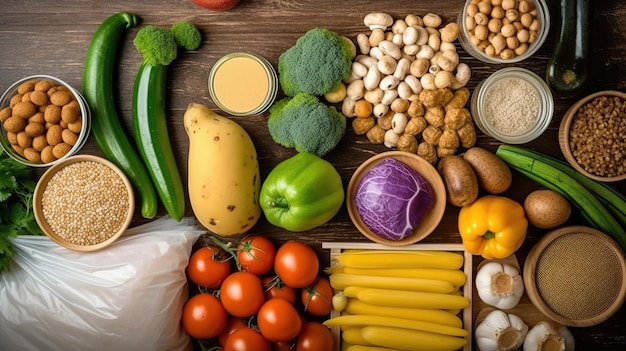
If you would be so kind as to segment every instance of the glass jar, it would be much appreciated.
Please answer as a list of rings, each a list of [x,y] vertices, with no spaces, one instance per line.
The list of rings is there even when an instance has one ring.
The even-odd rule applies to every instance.
[[[273,103],[277,94],[278,86],[278,79],[275,69],[265,58],[251,53],[235,52],[224,56],[217,61],[210,72],[208,85],[211,98],[218,107],[225,112],[237,116],[247,116],[260,114],[266,111]]]
[[[551,122],[554,110],[554,104],[553,97],[546,83],[536,74],[526,69],[514,67],[509,67],[497,71],[477,85],[472,95],[470,108],[476,125],[483,133],[500,141],[511,144],[521,144],[530,142],[540,136],[547,128]]]

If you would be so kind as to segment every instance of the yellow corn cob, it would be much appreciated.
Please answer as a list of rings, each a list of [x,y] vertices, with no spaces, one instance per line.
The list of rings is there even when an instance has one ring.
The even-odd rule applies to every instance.
[[[451,293],[457,288],[450,283],[442,280],[415,278],[377,276],[357,275],[344,273],[335,273],[328,276],[332,287],[337,290],[342,290],[349,286],[355,286],[377,288],[431,292],[442,293]]]
[[[364,314],[367,315],[386,316],[433,322],[437,322],[441,324],[459,328],[462,327],[462,321],[460,317],[447,311],[439,309],[422,308],[418,309],[417,308],[395,307],[380,306],[369,304],[352,298],[348,300],[344,311],[349,314],[356,315]]]
[[[394,317],[370,315],[343,315],[341,316],[330,318],[322,323],[328,327],[341,326],[359,326],[363,327],[368,326],[381,326],[397,328],[404,328],[418,331],[422,331],[459,337],[466,337],[468,334],[466,330],[461,328],[444,325],[439,323],[423,321]]]
[[[369,251],[344,252],[334,257],[344,266],[364,268],[431,268],[458,269],[462,267],[464,259],[462,254],[453,252],[422,250],[367,250]]]
[[[452,294],[448,294],[390,289],[368,288],[351,286],[344,289],[344,293],[347,297],[356,298],[363,302],[376,305],[395,307],[414,308],[451,309],[464,308],[469,305],[469,300],[463,296]]]
[[[467,343],[467,339],[459,337],[402,328],[398,328],[379,326],[368,326],[361,330],[362,336],[366,341],[374,345],[385,347],[411,351],[422,351],[426,350],[433,351],[451,351],[460,349]]]
[[[341,333],[342,341],[349,344],[354,345],[370,345],[368,342],[363,339],[361,332],[361,328],[348,328],[350,329],[343,330]]]
[[[467,279],[466,275],[462,270],[456,269],[417,268],[362,268],[341,266],[337,265],[330,268],[326,271],[330,274],[339,273],[344,273],[358,275],[383,276],[392,277],[414,278],[427,279],[436,279],[446,281],[457,287],[464,285]]]

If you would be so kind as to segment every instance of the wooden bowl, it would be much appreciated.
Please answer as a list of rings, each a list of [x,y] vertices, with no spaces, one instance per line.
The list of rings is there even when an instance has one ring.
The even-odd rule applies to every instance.
[[[560,124],[558,137],[560,148],[564,157],[571,166],[579,172],[592,179],[603,182],[612,182],[624,180],[626,179],[626,171],[620,175],[612,176],[604,176],[588,171],[578,162],[573,154],[570,142],[570,134],[573,122],[580,108],[594,99],[601,96],[618,97],[626,101],[626,93],[619,91],[608,90],[606,91],[600,91],[589,95],[579,100],[567,110]],[[626,150],[621,151],[626,152]]]
[[[560,228],[549,232],[538,241],[529,252],[524,265],[523,276],[526,292],[533,304],[545,315],[556,322],[567,326],[580,327],[596,325],[608,319],[622,307],[626,293],[626,264],[623,251],[614,240],[604,233],[590,227],[574,225]]]
[[[446,205],[446,193],[444,184],[442,179],[438,172],[433,165],[418,155],[407,152],[399,151],[388,151],[376,155],[367,160],[359,166],[353,175],[348,185],[346,198],[348,213],[354,225],[364,236],[377,243],[393,246],[399,246],[413,244],[427,237],[439,224],[444,214]],[[399,240],[394,240],[383,238],[371,231],[368,227],[362,220],[354,202],[356,188],[365,174],[385,158],[393,158],[402,162],[414,169],[426,179],[432,189],[435,200],[434,204],[417,225],[411,234]]]
[[[33,208],[36,221],[46,236],[60,245],[75,251],[93,251],[103,249],[117,240],[129,226],[133,217],[135,204],[133,188],[128,178],[115,164],[99,156],[87,155],[76,155],[67,158],[49,168],[41,177],[36,186],[33,197]],[[77,230],[69,223],[76,223],[82,219],[81,226],[84,230]],[[102,186],[103,177],[111,179],[110,186]],[[81,176],[90,173],[97,175],[92,177]],[[86,208],[100,209],[92,212]],[[111,221],[108,226],[104,225],[106,221]],[[59,206],[54,210],[50,209],[54,206]],[[44,209],[47,205],[51,208]],[[86,170],[92,172],[80,172]]]

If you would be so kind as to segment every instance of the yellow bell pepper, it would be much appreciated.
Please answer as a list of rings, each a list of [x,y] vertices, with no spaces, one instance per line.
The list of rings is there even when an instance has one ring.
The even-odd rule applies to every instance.
[[[501,259],[509,256],[519,249],[526,237],[528,224],[523,207],[518,202],[502,196],[488,195],[478,199],[472,204],[461,208],[458,219],[458,227],[465,249],[472,254],[481,255],[487,259]]]

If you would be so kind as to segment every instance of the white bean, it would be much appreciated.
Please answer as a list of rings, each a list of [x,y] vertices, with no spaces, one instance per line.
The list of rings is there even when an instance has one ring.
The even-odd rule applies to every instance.
[[[415,28],[418,34],[417,39],[415,43],[418,45],[425,45],[428,41],[429,34],[427,30],[423,27],[421,26],[417,26],[413,28]]]
[[[405,45],[403,48],[404,55],[405,54],[410,56],[414,56],[419,52],[420,46],[416,44],[411,44],[413,45]]]
[[[352,63],[351,68],[351,72],[357,77],[363,77],[367,74],[368,68],[363,64],[357,61],[356,61]]]
[[[392,75],[388,75],[381,79],[379,86],[383,91],[391,90],[396,89],[396,88],[400,81],[398,78]]]
[[[434,55],[434,51],[430,46],[426,45],[422,45],[420,48],[420,50],[416,55],[417,58],[424,58],[429,60]]]
[[[385,115],[389,110],[389,105],[383,104],[384,103],[379,103],[373,106],[373,115],[377,117],[381,117]]]
[[[405,76],[404,81],[411,89],[413,94],[419,94],[422,90],[422,88],[420,80],[416,77],[412,75],[409,75]]]
[[[369,55],[377,60],[380,60],[385,54],[381,49],[380,47],[376,46],[372,47],[371,48],[369,54]]]
[[[398,46],[402,46],[403,44],[403,36],[401,33],[397,33],[393,35],[392,40],[393,43]]]
[[[412,89],[411,88],[408,84],[407,82],[403,81],[399,83],[397,88],[398,92],[398,96],[403,99],[408,100],[408,99],[413,93]]]
[[[441,39],[439,34],[430,34],[428,38],[428,46],[430,46],[434,51],[438,51],[440,49]]]
[[[364,90],[364,81],[361,79],[352,82],[348,85],[346,91],[347,97],[348,97],[354,100],[359,100],[363,98]]]
[[[355,58],[355,62],[358,62],[362,64],[368,68],[368,69],[372,66],[376,66],[378,62],[379,61],[375,58],[371,56],[367,55],[360,55]]]
[[[385,75],[389,75],[394,73],[397,67],[397,62],[393,57],[386,55],[379,59],[377,67],[380,72]]]
[[[356,38],[360,53],[367,55],[368,54],[371,47],[369,42],[369,38],[366,34],[362,33],[359,33]]]
[[[343,100],[342,107],[342,114],[347,117],[351,118],[356,116],[355,109],[356,105],[356,101],[348,97]]]
[[[404,45],[412,45],[416,43],[418,37],[418,33],[415,27],[408,27],[403,34],[403,41]]]
[[[385,104],[386,105],[391,105],[392,102],[398,97],[398,93],[396,89],[391,89],[393,90],[388,90],[384,91],[384,94],[382,100],[381,98],[381,103]]]
[[[399,60],[400,59],[402,54],[400,49],[399,46],[390,41],[386,40],[384,40],[380,42],[378,46],[383,53],[392,57],[397,60]]]
[[[375,89],[371,90],[366,90],[364,94],[364,99],[369,102],[373,105],[379,104],[381,101],[384,95],[384,91],[377,87]]]
[[[436,90],[437,88],[434,81],[435,81],[435,75],[434,75],[430,73],[426,73],[420,78],[420,82],[423,89],[430,90]]]
[[[391,129],[390,129],[385,132],[384,139],[384,145],[389,148],[393,148],[397,146],[398,138],[399,140],[399,135]]]
[[[396,112],[392,118],[391,124],[392,126],[392,130],[397,134],[401,134],[405,129],[408,122],[408,118],[405,114],[400,112]]]
[[[364,84],[365,89],[371,90],[376,88],[379,85],[381,78],[382,80],[382,76],[376,65],[374,66],[369,67],[367,75],[363,78]]]
[[[398,62],[395,70],[393,74],[394,76],[400,80],[403,80],[406,75],[409,71],[410,66],[411,62],[408,58],[403,58],[398,61]]]

